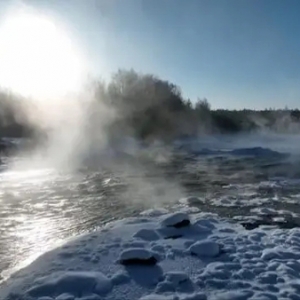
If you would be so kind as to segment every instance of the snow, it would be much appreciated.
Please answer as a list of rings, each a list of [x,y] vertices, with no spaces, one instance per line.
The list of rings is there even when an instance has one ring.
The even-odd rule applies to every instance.
[[[74,296],[70,294],[66,293],[64,293],[62,294],[57,297],[56,296],[56,300],[74,300]]]
[[[157,261],[152,252],[146,249],[142,248],[130,248],[121,252],[119,260],[121,264],[136,264],[140,263],[141,264],[142,262],[148,264],[156,264]]]
[[[155,294],[152,294],[145,296],[139,299],[142,300],[179,300],[179,298],[174,296],[174,295],[163,296],[161,295]]]
[[[179,202],[180,203],[191,206],[195,205],[194,206],[205,203],[204,199],[200,199],[199,197],[191,196],[189,197],[180,199]]]
[[[104,275],[100,272],[82,271],[69,271],[65,272],[56,272],[47,276],[43,278],[39,278],[39,283],[26,291],[28,294],[35,297],[40,296],[44,296],[58,294],[57,300],[69,300],[73,293],[78,294],[82,294],[94,292],[98,294],[102,294],[108,292],[112,287],[111,281]]]
[[[189,251],[190,253],[201,257],[202,256],[212,257],[216,256],[220,254],[220,246],[216,242],[210,241],[199,241],[195,243],[189,248]]]
[[[144,240],[153,241],[160,239],[158,233],[154,230],[145,229],[141,229],[141,230],[137,232],[134,236],[134,237],[139,238]]]
[[[151,217],[160,216],[168,213],[168,211],[166,209],[162,208],[158,208],[154,209],[149,209],[144,211],[140,213],[142,216],[146,216]]]
[[[180,284],[180,283],[188,281],[189,279],[188,275],[186,273],[178,271],[172,271],[174,272],[169,272],[165,274],[166,280],[170,282],[175,286]]]
[[[233,221],[222,219],[213,214],[199,213],[188,215],[182,212],[171,214],[158,214],[154,216],[145,214],[141,217],[126,219],[111,223],[95,232],[81,236],[56,249],[41,256],[29,266],[13,275],[0,286],[0,300],[6,300],[148,300],[175,300],[226,300],[299,299],[300,289],[300,228],[284,229],[267,226],[261,226],[250,231]],[[190,226],[173,227],[184,220],[190,220]],[[156,258],[155,264],[144,264],[143,260]],[[128,264],[121,264],[125,260],[132,261]]]

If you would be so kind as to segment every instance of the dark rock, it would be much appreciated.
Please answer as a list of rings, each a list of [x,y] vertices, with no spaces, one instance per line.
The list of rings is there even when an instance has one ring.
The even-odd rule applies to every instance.
[[[190,225],[190,220],[184,220],[180,222],[173,225],[173,227],[178,228],[180,228],[185,227]]]
[[[155,257],[151,257],[147,259],[134,258],[121,260],[120,259],[120,263],[126,266],[131,265],[155,265],[157,263],[157,259]]]

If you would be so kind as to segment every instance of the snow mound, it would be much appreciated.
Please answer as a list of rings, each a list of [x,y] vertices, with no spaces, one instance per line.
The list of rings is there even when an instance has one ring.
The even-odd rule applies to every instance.
[[[178,213],[170,214],[168,215],[162,220],[161,225],[164,227],[173,227],[178,228],[190,225],[190,219],[188,215],[184,213],[180,212]]]
[[[190,196],[190,197],[180,199],[179,202],[186,205],[191,206],[197,206],[205,203],[206,202],[202,199],[198,197],[194,196]]]
[[[124,272],[121,271],[115,274],[114,275],[111,279],[112,283],[115,285],[123,284],[129,282],[130,280],[130,278],[128,274]]]
[[[154,241],[159,239],[160,238],[158,234],[155,230],[147,229],[140,229],[134,236],[135,238],[139,238],[148,241]]]
[[[74,300],[74,296],[70,294],[66,293],[64,293],[55,298],[55,300]]]
[[[164,296],[159,294],[150,294],[145,296],[144,296],[139,299],[140,300],[179,300],[179,298],[177,296],[173,295],[168,295]]]
[[[150,294],[139,299],[140,300],[207,300],[207,298],[205,294],[201,293],[197,293],[195,294],[188,294],[176,295],[172,294],[167,295],[155,294]]]
[[[101,300],[104,299],[99,296],[100,295],[93,294],[89,295],[86,296],[82,297],[81,296],[81,300]],[[75,300],[77,300],[76,298]]]
[[[62,299],[68,295],[75,296],[91,293],[100,294],[104,294],[110,291],[112,287],[111,281],[104,275],[100,272],[92,272],[88,271],[84,272],[72,272],[68,271],[60,274],[54,273],[49,276],[44,277],[39,279],[39,283],[35,286],[26,291],[28,294],[35,297],[48,296],[59,296],[61,299],[58,300],[69,300],[67,299]]]
[[[176,286],[180,284],[181,283],[185,282],[189,280],[189,276],[185,273],[180,271],[172,271],[174,272],[169,272],[165,274],[165,279],[170,282]]]
[[[218,243],[211,241],[199,241],[190,246],[189,251],[190,253],[202,257],[200,256],[213,257],[218,256],[220,253],[220,246]]]
[[[157,259],[152,252],[146,249],[142,248],[131,248],[124,250],[120,255],[119,262],[124,265],[131,265],[135,264],[146,265],[153,265],[157,263]]]
[[[140,215],[145,216],[152,217],[156,217],[161,216],[169,213],[168,212],[166,209],[162,208],[157,208],[155,209],[149,209],[144,211],[140,213]]]

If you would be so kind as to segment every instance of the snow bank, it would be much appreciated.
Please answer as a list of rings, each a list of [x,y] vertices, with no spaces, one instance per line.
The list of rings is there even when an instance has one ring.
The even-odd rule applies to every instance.
[[[15,274],[0,287],[0,300],[9,300],[136,300],[171,300],[219,300],[248,299],[252,300],[267,299],[299,299],[300,289],[300,229],[281,229],[262,227],[248,231],[240,225],[224,221],[212,214],[199,213],[190,216],[180,212],[175,214],[144,214],[142,218],[131,218],[109,224],[103,229],[78,238],[59,248],[43,255],[28,267]],[[180,223],[189,220],[189,226],[176,226]],[[150,259],[153,263],[144,263]]]

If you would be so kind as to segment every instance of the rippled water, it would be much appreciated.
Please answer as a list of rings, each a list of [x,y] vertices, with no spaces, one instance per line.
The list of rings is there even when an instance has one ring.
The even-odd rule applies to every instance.
[[[27,165],[26,169],[8,168],[4,161],[0,175],[0,270],[4,278],[14,270],[23,266],[45,251],[50,249],[68,238],[96,228],[106,222],[116,219],[137,214],[144,209],[156,206],[186,206],[186,203],[178,202],[180,198],[192,195],[198,196],[202,202],[191,204],[201,210],[215,212],[223,216],[234,218],[241,215],[266,214],[275,216],[274,210],[285,217],[289,213],[295,220],[299,214],[300,186],[300,161],[295,155],[292,159],[284,156],[261,155],[229,155],[225,152],[215,153],[193,153],[179,150],[172,153],[171,157],[158,163],[144,163],[136,165],[130,160],[113,168],[92,168],[68,172],[45,168],[31,168]],[[274,211],[254,211],[261,206]],[[14,166],[18,166],[19,158],[15,158]]]
[[[116,194],[121,192],[123,184],[104,172],[88,172],[74,174],[62,173],[49,169],[40,169],[9,172],[5,170],[0,176],[0,268],[2,272],[13,267],[19,268],[46,250],[56,245],[66,238],[92,229],[104,222],[134,214],[138,206],[128,205],[117,198]]]

